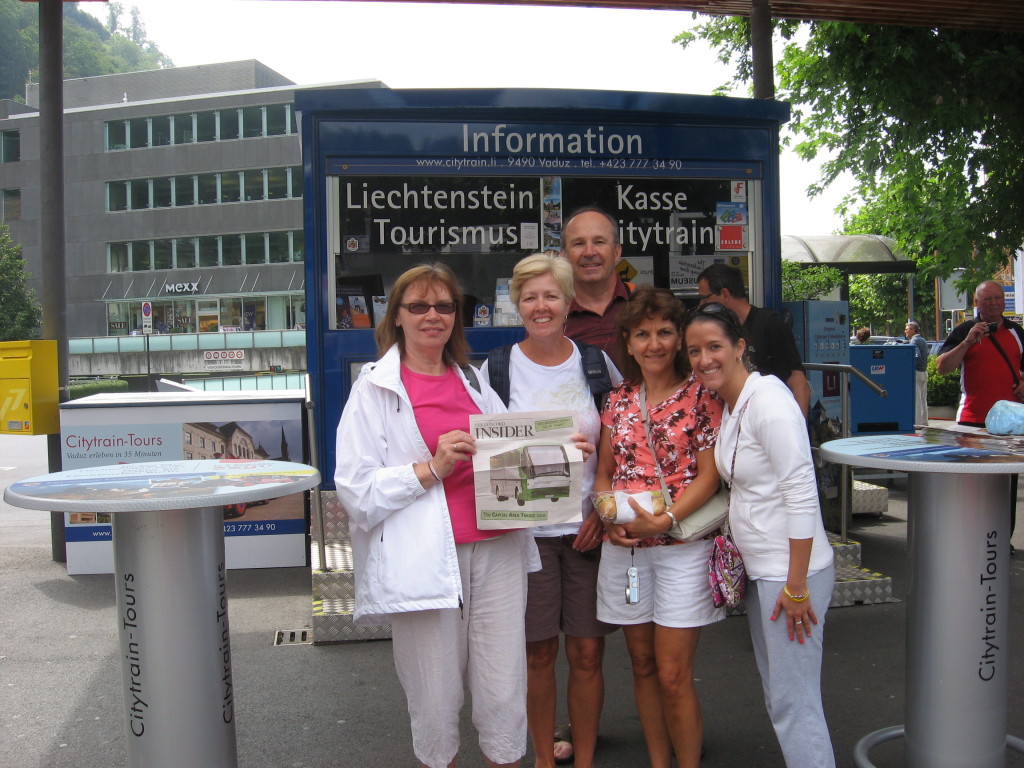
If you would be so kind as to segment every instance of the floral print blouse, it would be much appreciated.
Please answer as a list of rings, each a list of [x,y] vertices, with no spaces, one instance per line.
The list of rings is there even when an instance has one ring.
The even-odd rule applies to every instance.
[[[675,393],[661,403],[647,402],[650,418],[651,435],[660,468],[674,499],[697,475],[697,452],[713,448],[717,438],[723,412],[723,404],[719,398],[691,375]],[[641,382],[624,382],[610,392],[602,414],[602,424],[610,429],[610,445],[615,462],[611,483],[613,490],[641,490],[660,491],[661,487],[643,424],[639,398]],[[640,547],[682,543],[666,535],[659,535],[642,540]]]

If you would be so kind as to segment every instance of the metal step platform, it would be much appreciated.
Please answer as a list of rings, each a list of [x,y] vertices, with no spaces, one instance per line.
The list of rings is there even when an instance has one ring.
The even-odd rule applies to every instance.
[[[355,625],[352,619],[355,593],[352,556],[347,516],[335,493],[324,491],[321,496],[326,537],[325,541],[326,569],[321,566],[318,546],[311,547],[312,579],[312,620],[314,644],[391,639],[391,628],[387,625],[364,627]],[[891,578],[861,567],[861,543],[851,540],[842,543],[838,534],[828,533],[833,548],[836,577],[830,608],[893,602]],[[741,604],[728,612],[730,616],[745,614],[745,606]],[[319,534],[318,523],[314,514],[312,531],[314,543]]]

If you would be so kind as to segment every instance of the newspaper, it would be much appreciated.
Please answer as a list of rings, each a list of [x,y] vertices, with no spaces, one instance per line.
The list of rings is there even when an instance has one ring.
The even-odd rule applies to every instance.
[[[470,432],[475,437],[477,451],[473,460],[478,528],[486,530],[501,530],[582,521],[582,492],[583,456],[570,437],[579,430],[573,413],[568,410],[470,416]]]

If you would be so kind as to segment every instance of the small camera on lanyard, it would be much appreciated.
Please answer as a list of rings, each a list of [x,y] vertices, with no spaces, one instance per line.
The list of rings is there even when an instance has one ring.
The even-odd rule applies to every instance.
[[[639,601],[639,582],[638,571],[636,567],[629,567],[627,570],[627,585],[625,588],[625,603],[628,605],[636,605]]]

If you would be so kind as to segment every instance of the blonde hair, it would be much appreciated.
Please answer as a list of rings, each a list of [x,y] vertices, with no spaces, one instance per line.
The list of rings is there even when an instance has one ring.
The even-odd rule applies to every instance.
[[[553,276],[560,290],[566,298],[567,302],[571,302],[575,296],[575,291],[572,267],[568,260],[559,255],[551,255],[544,253],[534,253],[523,258],[515,265],[509,287],[509,292],[512,302],[518,307],[521,296],[522,287],[528,280],[548,274]]]
[[[383,356],[396,342],[404,355],[405,349],[404,331],[396,322],[397,314],[409,288],[418,284],[447,289],[455,308],[453,329],[444,349],[444,360],[446,364],[462,366],[468,364],[468,344],[466,340],[463,322],[464,297],[456,276],[448,266],[439,262],[418,265],[408,270],[398,277],[391,290],[385,315],[375,331],[375,339],[378,349],[378,355]]]

